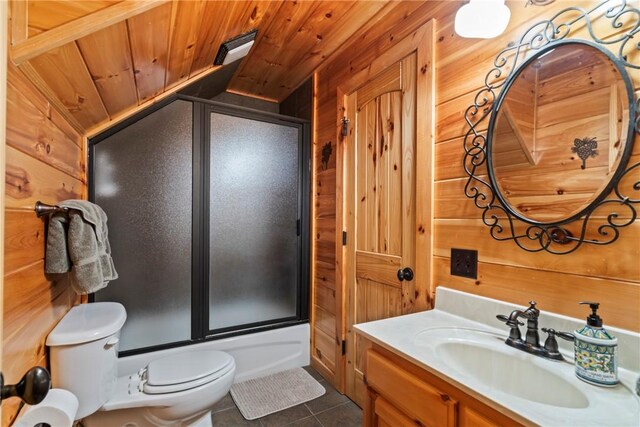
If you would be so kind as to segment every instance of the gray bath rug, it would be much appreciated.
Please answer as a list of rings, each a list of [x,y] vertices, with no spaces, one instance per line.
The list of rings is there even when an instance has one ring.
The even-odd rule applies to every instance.
[[[301,368],[296,368],[260,378],[249,380],[232,385],[230,393],[233,399],[245,419],[252,420],[307,402],[323,395],[326,390],[311,375]]]

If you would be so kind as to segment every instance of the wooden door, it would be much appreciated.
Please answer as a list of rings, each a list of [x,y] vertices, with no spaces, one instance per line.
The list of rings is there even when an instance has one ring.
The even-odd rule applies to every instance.
[[[418,278],[425,282],[425,275],[416,276],[416,270],[420,268],[416,263],[416,203],[422,203],[417,199],[416,180],[422,178],[420,169],[416,167],[416,94],[417,56],[413,53],[385,70],[375,79],[345,97],[345,105],[350,127],[345,145],[345,205],[347,216],[347,244],[345,262],[347,299],[345,392],[353,400],[362,406],[364,392],[362,363],[364,355],[361,338],[354,334],[351,325],[396,316],[414,311],[417,286],[425,288],[425,283],[417,283]],[[414,272],[413,280],[399,280],[398,271],[409,268]]]

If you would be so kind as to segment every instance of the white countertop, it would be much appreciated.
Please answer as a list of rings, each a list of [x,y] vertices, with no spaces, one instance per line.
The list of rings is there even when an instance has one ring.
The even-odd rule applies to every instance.
[[[527,308],[440,287],[437,289],[436,308],[429,311],[355,325],[356,331],[377,344],[432,373],[494,408],[526,424],[557,426],[640,426],[640,398],[633,392],[636,380],[640,374],[638,366],[640,357],[640,334],[615,328],[606,328],[619,338],[619,376],[622,383],[612,388],[604,388],[585,383],[575,376],[573,361],[573,343],[559,343],[566,362],[551,361],[525,353],[499,342],[495,336],[506,339],[509,328],[495,318],[496,314],[508,314],[515,308]],[[584,408],[561,407],[521,398],[496,388],[490,387],[476,378],[456,369],[426,344],[415,339],[426,331],[441,328],[447,329],[480,330],[493,337],[500,351],[550,372],[576,388],[589,401]],[[544,307],[537,307],[544,313],[540,318],[540,327],[551,327],[557,330],[572,331],[582,324],[580,320],[544,312]],[[553,386],[539,392],[553,399]],[[532,379],[527,386],[540,386]],[[547,334],[541,333],[542,342]],[[525,379],[528,372],[521,372]],[[521,327],[524,336],[525,328]]]

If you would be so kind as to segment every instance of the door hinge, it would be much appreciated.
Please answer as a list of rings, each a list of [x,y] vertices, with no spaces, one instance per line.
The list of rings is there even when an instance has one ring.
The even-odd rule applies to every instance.
[[[343,246],[346,246],[347,244],[347,231],[343,231],[342,234],[342,242]]]
[[[346,353],[346,340],[342,340],[341,345],[342,356],[343,355],[347,354]]]
[[[297,236],[300,236],[301,232],[301,222],[299,218],[296,222],[296,228]]]
[[[342,125],[341,134],[343,138],[347,136],[348,134],[348,126],[349,120],[345,117],[343,117],[341,121]]]

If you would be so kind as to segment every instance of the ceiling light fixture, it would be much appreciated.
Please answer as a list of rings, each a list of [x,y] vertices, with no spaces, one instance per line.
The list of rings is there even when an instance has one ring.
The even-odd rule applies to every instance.
[[[246,56],[253,45],[257,34],[257,28],[251,31],[225,41],[220,47],[213,64],[215,66],[228,64],[233,62]]]
[[[463,5],[456,13],[454,26],[456,34],[465,38],[482,38],[486,39],[496,37],[503,33],[508,25],[511,13],[504,0],[471,0],[468,4]]]

